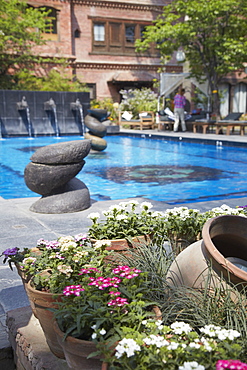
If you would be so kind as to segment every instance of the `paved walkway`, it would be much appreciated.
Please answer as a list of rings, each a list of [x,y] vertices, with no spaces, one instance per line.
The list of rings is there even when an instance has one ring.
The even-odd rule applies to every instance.
[[[100,201],[96,202],[92,200],[92,204],[90,208],[81,212],[66,214],[39,214],[31,212],[28,207],[39,198],[32,198],[14,199],[6,200],[0,197],[0,254],[7,248],[19,247],[21,248],[35,246],[37,241],[41,237],[45,239],[52,240],[62,235],[75,235],[82,232],[86,232],[91,223],[87,216],[90,212],[100,212],[113,204],[118,204],[121,200],[115,201]],[[1,257],[0,264],[0,350],[8,346],[8,342],[5,330],[5,322],[6,312],[13,309],[29,306],[28,300],[20,279],[16,271],[11,271],[8,265],[4,265]],[[225,135],[214,135],[210,134],[204,135],[187,132],[183,133],[163,132],[158,132],[155,130],[146,130],[142,132],[138,130],[120,130],[124,133],[137,133],[143,135],[159,135],[170,137],[175,137],[211,140],[224,142],[225,141],[238,142],[247,144],[247,136],[232,135],[228,137]],[[234,207],[247,204],[247,198],[235,198],[225,200],[206,202],[183,204],[190,208],[196,208],[205,211],[217,206],[224,204]],[[164,211],[165,209],[175,207],[163,202],[151,201],[154,210]],[[148,199],[136,198],[139,201],[146,201]]]

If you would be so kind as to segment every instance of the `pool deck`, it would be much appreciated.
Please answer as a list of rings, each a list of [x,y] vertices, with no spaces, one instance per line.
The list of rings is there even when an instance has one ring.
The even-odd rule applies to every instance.
[[[91,207],[80,212],[63,214],[40,214],[31,212],[29,208],[39,197],[30,198],[12,199],[6,200],[0,197],[0,207],[1,211],[0,216],[0,255],[6,248],[20,247],[20,249],[35,246],[38,239],[41,238],[53,240],[62,235],[77,235],[75,234],[86,232],[91,223],[87,217],[90,212],[100,212],[106,209],[111,205],[117,204],[122,200],[92,201]],[[4,265],[1,257],[0,266],[0,351],[9,347],[8,338],[6,332],[6,313],[11,310],[28,307],[29,303],[20,278],[16,271],[11,271],[8,265]],[[209,140],[216,142],[226,142],[247,144],[247,136],[234,135],[196,134],[189,132],[177,132],[150,130],[127,130],[121,128],[120,133],[127,134],[138,134],[151,136],[155,135],[170,138]],[[184,203],[173,205],[164,202],[150,200],[153,205],[153,210],[163,211],[169,208],[183,205],[189,208],[195,208],[201,211],[205,211],[224,204],[234,207],[247,204],[247,197],[192,203]],[[140,202],[148,200],[143,198],[130,198]]]

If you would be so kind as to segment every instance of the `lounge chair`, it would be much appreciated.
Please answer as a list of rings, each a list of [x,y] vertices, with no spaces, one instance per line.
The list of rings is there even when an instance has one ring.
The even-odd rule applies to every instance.
[[[230,135],[231,130],[233,132],[236,126],[240,128],[240,134],[243,135],[245,134],[245,128],[247,125],[247,121],[239,121],[239,119],[242,115],[244,113],[235,112],[227,115],[223,120],[219,120],[216,125],[216,134],[219,134],[222,129],[222,128],[226,127],[226,134],[229,135]]]
[[[120,111],[119,114],[119,126],[128,125],[133,128],[137,128],[139,127],[142,131],[144,127],[145,128],[151,128],[153,129],[155,127],[155,123],[154,112],[140,112],[139,116],[141,117],[138,119],[132,119],[132,113],[127,111]]]

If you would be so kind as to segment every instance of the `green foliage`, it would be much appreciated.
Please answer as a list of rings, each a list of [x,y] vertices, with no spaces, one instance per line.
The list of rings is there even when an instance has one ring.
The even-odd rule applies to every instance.
[[[202,327],[197,331],[192,327],[184,322],[174,322],[170,326],[162,324],[162,321],[147,320],[146,325],[143,331],[139,332],[133,328],[122,327],[122,340],[117,344],[115,353],[107,360],[111,365],[109,370],[132,369],[142,370],[149,369],[164,369],[172,370],[177,369],[182,370],[191,369],[204,370],[206,369],[211,370],[215,369],[216,364],[219,359],[239,359],[243,358],[243,352],[241,342],[240,333],[234,330],[227,330],[217,326],[211,325]]]
[[[161,213],[150,211],[152,204],[148,202],[144,202],[140,204],[141,211],[137,209],[138,203],[137,201],[130,201],[128,202],[122,202],[117,205],[111,206],[109,210],[102,212],[105,218],[98,221],[100,217],[100,213],[90,213],[88,216],[93,222],[88,231],[90,237],[94,239],[120,239],[125,238],[131,242],[131,238],[132,238],[144,235],[153,235],[158,233],[161,219]]]
[[[45,43],[45,41],[42,37],[42,32],[44,32],[47,26],[49,12],[45,11],[44,8],[39,9],[28,7],[25,1],[11,0],[6,1],[0,0],[0,88],[14,88],[15,80],[8,75],[10,69],[12,75],[18,70],[39,62],[39,57],[32,53],[33,46],[37,45],[41,45]]]
[[[127,90],[121,90],[120,93],[122,96],[122,100],[119,107],[121,111],[130,111],[133,115],[134,118],[139,118],[139,113],[142,112],[151,111],[156,112],[157,110],[158,97],[156,93],[150,89],[148,88],[141,88],[143,89]]]
[[[67,335],[82,339],[100,341],[105,341],[109,338],[116,341],[122,326],[135,328],[140,331],[142,327],[142,321],[146,318],[152,316],[151,309],[154,304],[148,297],[149,289],[146,283],[146,274],[135,268],[131,268],[127,266],[119,266],[115,268],[107,264],[96,269],[88,266],[81,270],[80,278],[76,285],[67,286],[64,291],[65,295],[61,303],[58,303],[58,308],[54,310],[54,315],[61,330]]]
[[[28,69],[23,69],[17,72],[14,77],[15,83],[14,89],[17,90],[42,91],[77,91],[88,92],[89,90],[85,83],[81,83],[79,80],[73,81],[71,76],[66,69],[66,65],[63,65],[58,68],[52,69],[48,72],[46,76],[42,77],[36,77],[34,72],[33,72]]]
[[[246,13],[247,4],[245,0],[213,0],[209,1],[201,0],[175,0],[163,8],[163,14],[158,17],[151,26],[146,27],[143,40],[138,40],[136,46],[139,51],[147,49],[152,42],[156,42],[163,59],[165,63],[175,51],[182,47],[189,62],[190,74],[200,80],[205,78],[208,80],[211,92],[216,91],[213,95],[215,104],[219,103],[218,90],[218,86],[224,76],[230,72],[242,68],[247,59],[247,41],[246,36],[247,32]]]

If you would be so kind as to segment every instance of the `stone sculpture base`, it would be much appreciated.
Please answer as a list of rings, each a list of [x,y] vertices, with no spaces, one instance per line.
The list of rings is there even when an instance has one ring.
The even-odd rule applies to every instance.
[[[37,201],[31,205],[30,209],[32,212],[50,214],[54,214],[69,213],[78,212],[89,208],[91,204],[89,191],[87,187],[83,182],[76,178],[73,178],[64,186],[58,189],[57,188],[57,193],[51,194],[48,196],[44,196]]]

